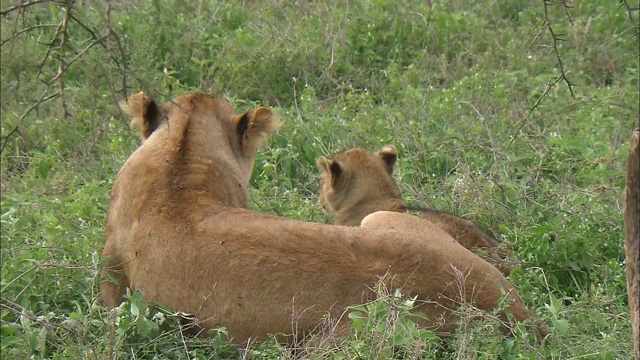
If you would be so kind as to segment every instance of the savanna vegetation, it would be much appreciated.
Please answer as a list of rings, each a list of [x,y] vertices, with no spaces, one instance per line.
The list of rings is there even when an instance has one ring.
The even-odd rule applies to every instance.
[[[72,358],[217,359],[230,358],[397,359],[630,359],[632,348],[624,266],[622,214],[620,201],[630,132],[638,122],[638,5],[618,0],[532,1],[364,0],[232,2],[163,0],[61,1],[2,1],[1,90],[1,328],[0,357],[8,359]],[[112,311],[101,306],[98,291],[108,194],[118,170],[140,141],[116,103],[141,89],[162,103],[185,92],[213,92],[228,98],[239,112],[267,104],[285,121],[281,130],[257,156],[250,193],[252,209],[307,221],[330,222],[317,205],[318,180],[315,159],[355,145],[374,151],[393,143],[400,155],[396,177],[405,198],[412,205],[432,207],[465,216],[514,249],[519,266],[510,276],[528,306],[545,319],[553,335],[539,344],[522,328],[514,338],[503,338],[491,313],[476,323],[468,320],[479,315],[471,304],[463,307],[459,334],[445,340],[412,325],[411,299],[391,289],[379,288],[380,300],[359,306],[351,313],[352,335],[312,348],[302,343],[286,348],[274,340],[237,347],[227,343],[224,327],[212,332],[208,338],[183,336],[177,315],[157,304],[147,304],[140,292],[132,293],[121,307]]]

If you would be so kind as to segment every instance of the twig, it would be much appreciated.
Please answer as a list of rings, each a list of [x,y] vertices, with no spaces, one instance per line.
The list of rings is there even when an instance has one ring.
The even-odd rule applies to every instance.
[[[552,36],[553,40],[553,50],[556,56],[561,73],[559,79],[562,79],[567,85],[570,91],[572,97],[575,99],[575,95],[571,83],[566,75],[563,63],[558,48],[558,42],[566,40],[561,38],[561,34],[556,34],[554,31],[548,16],[548,7],[554,4],[554,0],[544,0],[544,11],[547,28]],[[563,6],[571,24],[574,24],[568,13],[569,6],[566,1],[562,0],[561,2]]]
[[[47,96],[44,95],[48,93],[50,86],[48,86],[39,100],[35,103],[30,106],[20,117],[17,124],[15,126],[7,135],[3,137],[4,141],[0,147],[0,155],[4,150],[8,142],[9,137],[13,135],[14,133],[18,131],[19,126],[27,115],[42,103],[49,100],[59,96],[59,93],[52,94]]]
[[[49,43],[47,50],[41,61],[39,62],[38,71],[36,75],[36,77],[40,77],[42,73],[44,66],[59,37],[62,30],[62,23],[59,23],[56,31],[53,37]]]
[[[559,81],[563,80],[567,85],[573,99],[576,99],[572,85],[567,76],[564,67],[558,48],[558,43],[565,40],[561,38],[561,34],[556,34],[554,31],[549,19],[548,8],[554,4],[557,0],[544,0],[544,13],[545,17],[544,21],[548,30],[552,36],[553,40],[553,51],[555,54],[561,74],[553,81],[547,84],[544,91],[533,106],[529,110],[526,117],[520,123],[507,148],[508,151],[527,121],[529,120],[532,114],[538,107],[544,98],[546,98],[550,91]],[[564,7],[565,12],[571,24],[574,24],[568,12],[569,6],[566,0],[560,0],[559,3],[561,3]],[[534,39],[538,38],[542,31],[541,30]]]
[[[536,40],[540,38],[545,29],[545,27],[543,26],[541,26],[539,31],[538,32],[534,37],[531,42],[526,46],[527,50],[530,50],[533,45],[536,41]],[[539,20],[534,27],[534,29],[544,23],[544,20]]]
[[[485,128],[489,137],[490,143],[491,141],[492,151],[493,155],[494,165],[497,164],[497,159],[496,148],[495,143],[486,119],[478,109],[472,103],[465,101],[460,101],[465,104],[466,104],[472,108],[481,120],[485,126]]]
[[[111,45],[110,36],[112,32],[112,28],[110,18],[111,20],[111,2],[108,0],[105,1],[106,9],[106,25],[105,23],[106,31],[106,48],[109,58],[109,59],[113,59],[111,51]],[[109,82],[109,86],[112,92],[112,94],[115,93],[115,89],[113,85],[113,73],[111,64],[109,64],[108,69]]]
[[[93,39],[97,39],[97,36],[95,32],[83,23],[75,16],[72,14],[70,14],[70,18],[83,28],[88,32],[90,33]]]
[[[315,84],[317,86],[319,82],[323,79],[334,63],[334,55],[335,41],[335,37],[333,37],[331,46],[330,55],[330,62],[319,77]]]
[[[13,40],[18,36],[24,33],[40,28],[54,28],[58,26],[58,24],[39,24],[41,25],[37,25],[31,26],[27,28],[16,31],[12,34],[12,36],[7,39],[0,42],[0,47],[6,43]]]
[[[64,15],[61,25],[61,35],[59,57],[59,63],[58,72],[56,76],[58,80],[61,104],[63,111],[63,117],[67,118],[69,114],[66,104],[64,93],[65,87],[63,74],[66,70],[67,67],[65,63],[65,48],[67,40],[67,31],[71,10],[72,4],[72,0],[66,0],[65,4],[65,8]]]
[[[639,43],[640,43],[640,25],[635,23],[632,13],[632,11],[636,11],[640,10],[640,8],[631,8],[626,0],[623,0],[623,3],[627,10],[627,13],[630,20],[634,28],[636,37]]]
[[[119,37],[116,32],[113,31],[111,24],[111,2],[106,0],[106,36],[107,34],[106,43],[106,48],[110,59],[114,61],[119,69],[119,64],[120,64],[112,53],[111,37],[114,38],[121,56],[122,70],[122,90],[121,88],[122,95],[120,99],[128,99],[127,72],[127,64],[123,47]],[[116,93],[117,91],[113,84],[113,75],[111,66],[109,66],[109,80],[108,85],[110,89],[114,104],[118,104],[119,99]]]
[[[78,336],[81,334],[73,328],[51,322],[43,317],[36,316],[28,309],[17,303],[6,298],[2,298],[2,301],[0,302],[0,306],[6,310],[13,313],[18,316],[23,316],[28,318],[31,322],[40,324],[46,327],[53,328],[58,328],[63,330],[69,332],[73,333]],[[58,348],[61,348],[60,345],[54,344],[56,343],[52,341],[51,343]]]
[[[520,124],[512,138],[507,148],[508,151],[515,140],[526,122],[529,120],[533,112],[539,105],[542,101],[548,94],[553,86],[563,78],[559,77],[552,82],[547,84],[543,93],[538,99],[532,108],[530,108],[528,112],[526,117],[520,123]]]
[[[66,63],[66,67],[63,69],[63,73],[74,63],[81,57],[90,49],[103,41],[107,38],[107,35],[105,34],[88,45],[80,51],[70,60]],[[58,78],[58,76],[62,76],[64,74],[57,74],[54,78],[54,80]]]
[[[13,6],[5,10],[0,11],[0,16],[4,16],[16,10],[17,10],[37,4],[47,2],[49,2],[49,0],[32,0]]]

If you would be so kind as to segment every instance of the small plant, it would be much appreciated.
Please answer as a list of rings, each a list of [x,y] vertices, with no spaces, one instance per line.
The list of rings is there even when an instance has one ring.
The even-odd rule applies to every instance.
[[[426,318],[424,314],[414,311],[415,298],[408,298],[402,295],[399,289],[395,290],[393,294],[389,294],[383,284],[379,283],[377,292],[379,295],[377,299],[366,304],[350,307],[348,316],[351,321],[352,335],[348,340],[345,349],[332,355],[333,359],[373,358],[384,359],[396,358],[401,359],[417,358],[424,354],[431,354],[442,349],[441,341],[433,331],[419,328],[413,320]]]

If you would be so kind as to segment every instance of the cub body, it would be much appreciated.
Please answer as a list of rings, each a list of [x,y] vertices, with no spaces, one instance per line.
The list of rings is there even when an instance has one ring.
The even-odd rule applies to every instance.
[[[417,210],[421,212],[421,217],[444,231],[469,250],[486,252],[486,258],[508,276],[512,267],[505,262],[498,250],[499,242],[486,234],[471,221],[448,213],[436,210],[410,207],[401,199],[400,192],[392,177],[397,159],[397,150],[391,145],[387,145],[375,154],[360,148],[353,148],[339,152],[330,159],[319,157],[316,162],[320,170],[320,181],[319,202],[324,211],[335,216],[334,224],[358,226],[367,215],[379,211],[406,212],[410,210]]]

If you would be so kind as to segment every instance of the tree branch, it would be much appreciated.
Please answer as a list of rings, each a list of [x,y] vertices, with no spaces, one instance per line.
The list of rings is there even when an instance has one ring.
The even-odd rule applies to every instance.
[[[534,105],[529,110],[525,118],[521,120],[507,148],[509,150],[522,129],[533,113],[539,106],[544,98],[546,98],[553,87],[561,80],[566,83],[573,99],[576,99],[572,84],[567,77],[562,59],[558,47],[559,42],[566,40],[562,38],[563,34],[557,34],[554,30],[549,19],[549,7],[555,4],[562,4],[566,15],[572,25],[574,24],[568,12],[571,7],[566,0],[543,0],[544,4],[544,22],[545,26],[538,32],[528,47],[532,46],[533,42],[541,36],[542,32],[545,28],[550,32],[553,40],[553,51],[556,55],[557,63],[561,73],[556,79],[546,84],[545,89]]]
[[[534,105],[529,110],[525,119],[521,120],[520,123],[507,148],[508,151],[518,136],[521,130],[525,124],[530,118],[534,110],[536,110],[542,101],[549,93],[555,84],[559,82],[563,78],[559,77],[552,81],[546,84],[545,89]]]
[[[0,16],[5,16],[10,13],[16,10],[18,10],[35,5],[40,3],[49,2],[48,0],[32,0],[13,6],[5,10],[1,10],[0,12]]]
[[[59,96],[59,93],[51,94],[47,96],[50,87],[49,85],[38,101],[30,106],[20,117],[17,123],[13,129],[6,135],[2,137],[4,141],[0,146],[0,155],[4,151],[8,143],[9,138],[15,133],[17,132],[20,125],[25,118],[37,107],[44,102]]]
[[[16,31],[12,34],[12,36],[7,39],[0,42],[0,47],[6,43],[13,40],[18,36],[24,33],[26,33],[33,30],[41,28],[54,28],[58,26],[58,24],[38,24],[40,25],[36,25]]]
[[[61,33],[59,57],[59,65],[57,75],[54,77],[58,79],[61,104],[63,111],[63,117],[67,118],[69,114],[66,104],[64,93],[64,80],[63,73],[66,71],[67,67],[65,63],[65,48],[67,40],[67,30],[70,17],[71,9],[73,5],[72,0],[66,0],[65,5],[64,17],[61,23]]]
[[[568,10],[570,7],[565,0],[561,0],[557,2],[553,0],[544,0],[544,8],[545,20],[547,28],[552,36],[553,40],[553,52],[555,53],[556,57],[561,73],[559,79],[563,80],[567,85],[572,96],[575,100],[575,95],[573,90],[572,85],[567,76],[564,67],[563,62],[558,49],[558,45],[560,41],[566,40],[560,37],[565,35],[563,34],[556,34],[554,31],[548,16],[548,8],[555,3],[561,3],[564,7],[565,12],[571,24],[574,24],[568,13]],[[556,81],[554,84],[558,82]]]
[[[634,28],[635,34],[637,39],[640,45],[640,25],[635,23],[632,12],[640,10],[640,8],[631,8],[626,0],[623,0],[623,4],[626,8],[627,12],[627,14]]]

